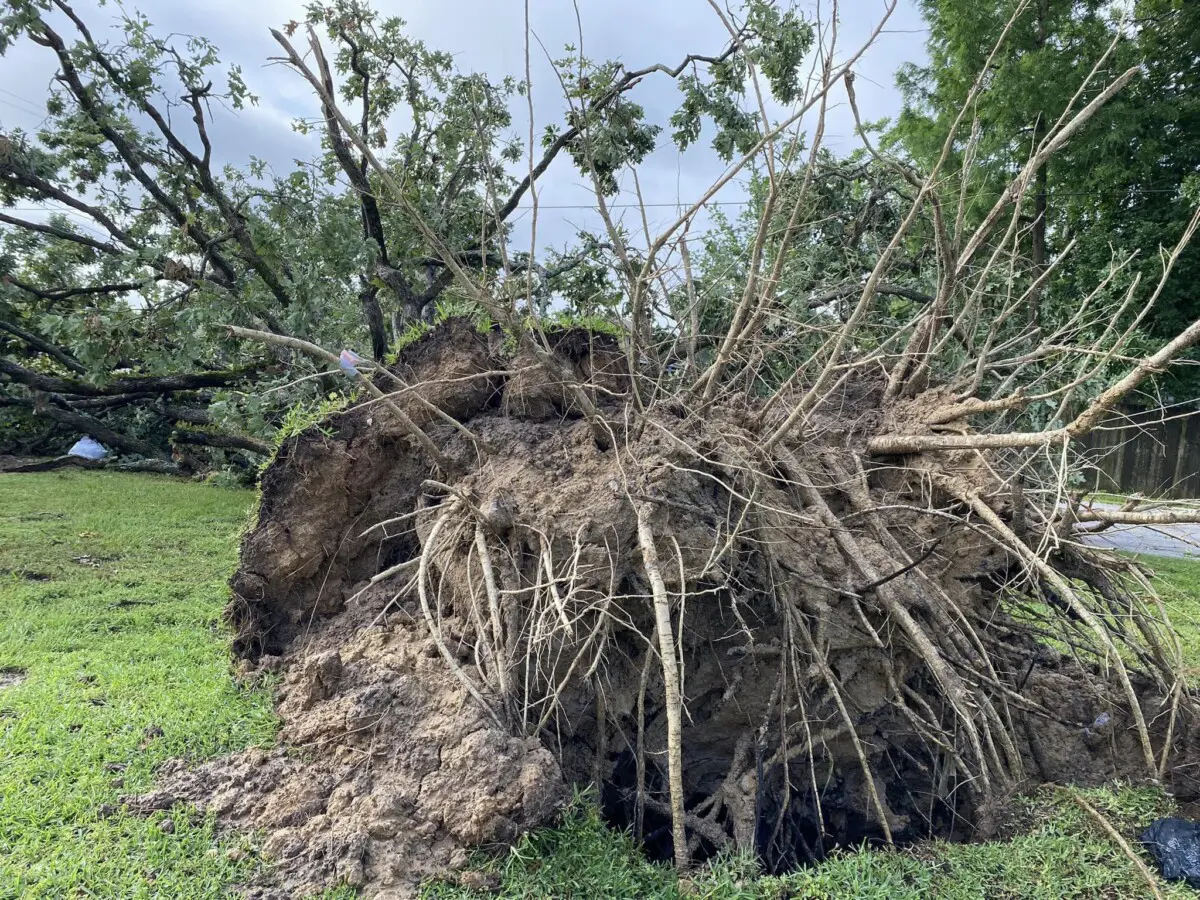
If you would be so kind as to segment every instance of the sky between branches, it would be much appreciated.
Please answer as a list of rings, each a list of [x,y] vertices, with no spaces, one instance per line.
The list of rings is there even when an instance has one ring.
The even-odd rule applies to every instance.
[[[319,135],[298,135],[290,126],[296,117],[315,117],[319,110],[314,96],[300,77],[267,59],[280,54],[267,29],[304,17],[300,0],[143,0],[126,4],[147,14],[157,33],[201,34],[219,46],[224,64],[237,63],[260,103],[239,113],[219,112],[210,128],[217,161],[241,167],[257,155],[283,174],[319,151]],[[674,66],[689,52],[717,53],[728,35],[706,0],[578,0],[585,54],[595,60],[618,58],[634,69],[660,62]],[[508,75],[525,78],[525,5],[521,0],[379,0],[374,4],[382,14],[402,17],[412,33],[432,48],[451,52],[462,70],[479,71],[496,80]],[[901,0],[877,43],[856,66],[856,93],[861,113],[867,121],[898,114],[901,101],[892,76],[902,62],[924,60],[925,26],[913,0]],[[724,168],[705,141],[681,156],[670,142],[668,128],[638,173],[652,228],[675,220],[675,204],[695,201]],[[45,114],[44,102],[54,70],[52,53],[25,42],[0,60],[0,130],[35,129]],[[563,247],[579,229],[602,230],[590,185],[563,159],[539,183],[538,246]],[[578,22],[571,0],[530,0],[531,29],[553,57],[561,57],[564,44],[579,44]],[[562,123],[564,102],[545,52],[535,39],[531,51],[536,135],[550,122]],[[837,58],[844,59],[860,46],[885,12],[885,0],[841,0]],[[631,97],[645,107],[649,120],[665,125],[680,100],[676,86],[663,76],[647,79]],[[845,93],[838,88],[827,117],[825,145],[846,152],[857,146]],[[99,39],[114,32],[119,6],[79,0],[74,5]],[[515,98],[514,129],[522,139],[528,136],[528,111],[523,98]],[[516,246],[528,244],[529,210],[514,215]],[[745,196],[740,185],[731,185],[716,199],[733,205]],[[829,19],[829,3],[801,7],[810,18]],[[632,230],[641,231],[640,212],[627,208],[619,210]],[[633,202],[632,194],[613,200],[616,204]]]

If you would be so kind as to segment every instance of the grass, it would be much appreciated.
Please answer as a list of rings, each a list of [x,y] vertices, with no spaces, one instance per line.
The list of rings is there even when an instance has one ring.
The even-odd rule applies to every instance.
[[[173,831],[166,833],[160,819],[139,819],[120,810],[118,796],[150,788],[154,767],[174,755],[202,759],[273,740],[276,726],[267,692],[240,690],[231,678],[226,634],[219,621],[240,530],[252,498],[248,492],[137,476],[75,473],[0,477],[0,670],[21,670],[25,680],[0,691],[0,898],[216,898],[249,872],[255,861],[245,840],[216,838],[212,821],[180,811],[172,816]]]
[[[1185,659],[1193,673],[1200,669],[1200,560],[1141,555],[1135,556],[1155,573],[1154,581],[1158,591],[1167,603],[1168,613],[1179,634]],[[1200,500],[1159,500],[1147,499],[1143,505],[1159,507],[1193,507],[1200,504]],[[1129,499],[1126,495],[1101,492],[1095,492],[1088,495],[1090,499],[1120,506]]]
[[[1140,556],[1139,560],[1153,570],[1155,586],[1164,600],[1171,621],[1179,635],[1185,660],[1191,673],[1197,674],[1200,669],[1200,562],[1190,559]]]
[[[170,832],[162,828],[163,815],[145,820],[121,812],[118,797],[150,788],[154,768],[172,755],[200,759],[273,740],[276,725],[266,691],[241,690],[230,676],[226,633],[219,620],[239,533],[255,497],[249,492],[155,478],[94,473],[0,476],[0,685],[24,678],[0,690],[0,898],[224,898],[258,866],[252,837],[220,836],[211,821],[186,810],[172,812]],[[1047,790],[1022,802],[1012,840],[968,845],[929,843],[897,852],[874,849],[836,855],[824,864],[779,878],[760,876],[747,859],[725,858],[680,882],[669,868],[647,862],[628,837],[605,829],[592,804],[581,798],[567,810],[560,825],[528,835],[506,854],[476,857],[475,866],[501,878],[499,892],[491,895],[446,883],[427,886],[427,900],[545,898],[711,898],[715,900],[918,898],[1122,898],[1149,894],[1133,866],[1099,828],[1062,794]],[[1191,660],[1200,660],[1200,562],[1152,559]],[[1129,839],[1171,806],[1161,791],[1116,786],[1084,793]],[[1166,897],[1194,897],[1188,888],[1162,885]],[[327,900],[352,896],[345,889],[327,894]]]
[[[578,801],[566,812],[562,826],[528,835],[505,856],[477,859],[479,866],[502,877],[499,893],[485,893],[444,884],[427,888],[426,900],[530,900],[548,897],[593,900],[705,898],[711,900],[918,900],[923,897],[949,900],[1057,900],[1061,898],[1127,898],[1148,896],[1147,886],[1127,858],[1078,806],[1053,789],[1046,789],[1021,804],[1012,840],[972,844],[929,843],[902,850],[864,850],[839,854],[820,865],[778,877],[759,877],[751,860],[734,857],[721,859],[680,883],[668,867],[647,862],[629,838],[607,830],[588,801]],[[1170,811],[1170,805],[1160,790],[1126,787],[1080,792],[1125,835],[1136,835],[1154,819]],[[1165,897],[1196,897],[1189,887],[1160,885]]]

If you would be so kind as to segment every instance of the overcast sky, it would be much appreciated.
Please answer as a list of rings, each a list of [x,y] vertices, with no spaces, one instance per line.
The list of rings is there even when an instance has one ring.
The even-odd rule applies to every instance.
[[[316,100],[300,76],[268,61],[278,50],[267,30],[303,16],[303,4],[294,0],[143,0],[126,6],[144,11],[159,31],[205,35],[221,49],[223,62],[240,64],[259,105],[236,115],[222,115],[212,128],[216,156],[238,166],[254,155],[265,159],[281,172],[289,170],[295,158],[310,158],[317,149],[317,137],[302,137],[291,130],[291,120],[316,114]],[[586,55],[593,59],[620,59],[633,69],[659,62],[675,65],[689,52],[714,53],[721,49],[728,35],[706,0],[578,0]],[[376,9],[405,18],[411,33],[432,47],[452,53],[461,69],[483,72],[495,79],[508,75],[524,78],[524,0],[377,0]],[[924,60],[924,26],[913,0],[901,0],[877,43],[855,67],[857,96],[862,114],[869,120],[896,114],[900,106],[893,75],[902,62]],[[0,60],[0,130],[35,127],[44,115],[44,97],[55,68],[49,51],[25,42]],[[696,199],[724,168],[707,146],[680,156],[667,138],[638,173],[647,202],[671,205]],[[565,161],[550,171],[540,191],[539,244],[564,244],[578,228],[598,229],[598,218],[586,209],[551,208],[590,205],[591,191]],[[531,0],[532,29],[556,57],[566,43],[579,43],[575,10],[570,0]],[[885,11],[885,0],[842,0],[837,56],[843,60],[865,41]],[[536,132],[551,122],[562,122],[562,105],[556,81],[541,49],[535,45],[532,59]],[[641,85],[635,95],[652,119],[663,124],[678,104],[678,89],[664,77],[653,77]],[[840,88],[827,120],[826,143],[838,150],[854,147],[852,118]],[[79,0],[73,5],[100,39],[118,12],[111,3],[101,8],[95,0]],[[672,221],[674,208],[654,207],[651,225]],[[528,134],[528,115],[522,98],[515,125],[519,134]],[[735,183],[719,199],[734,203],[742,196]],[[815,4],[801,8],[812,18],[818,12]],[[821,17],[828,17],[828,4],[821,4]]]

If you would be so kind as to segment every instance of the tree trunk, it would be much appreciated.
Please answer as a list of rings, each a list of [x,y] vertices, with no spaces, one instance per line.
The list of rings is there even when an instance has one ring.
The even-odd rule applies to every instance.
[[[385,361],[389,348],[389,344],[385,320],[378,297],[378,289],[371,285],[367,285],[359,295],[364,317],[370,333],[372,345],[372,355],[374,359],[381,362]]]

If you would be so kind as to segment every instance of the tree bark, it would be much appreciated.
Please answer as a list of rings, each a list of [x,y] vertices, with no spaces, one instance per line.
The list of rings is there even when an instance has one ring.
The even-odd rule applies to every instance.
[[[225,433],[218,433],[185,429],[177,429],[172,435],[172,441],[191,445],[208,446],[221,449],[242,450],[261,455],[269,455],[272,449],[270,445],[265,442],[245,436]]]
[[[378,291],[373,285],[367,285],[359,295],[364,317],[368,327],[372,343],[372,356],[377,362],[385,363],[389,347],[387,330],[383,313],[378,296]]]
[[[9,474],[35,473],[55,470],[66,467],[76,467],[95,470],[183,475],[183,471],[178,465],[164,460],[154,459],[114,462],[103,460],[93,460],[67,455],[16,466],[2,471]]]
[[[34,390],[51,393],[79,396],[97,397],[139,393],[143,394],[166,393],[224,386],[240,381],[255,373],[258,367],[254,366],[244,368],[161,376],[132,376],[115,378],[100,386],[90,384],[78,380],[40,374],[5,359],[0,359],[0,372]]]

